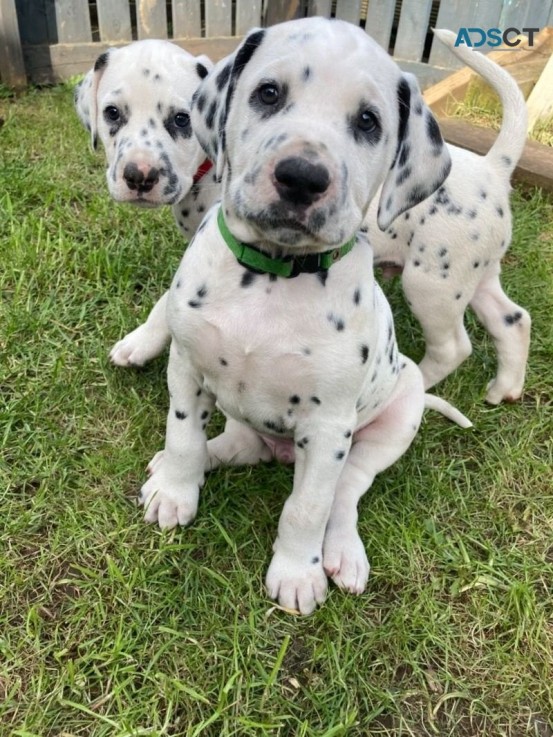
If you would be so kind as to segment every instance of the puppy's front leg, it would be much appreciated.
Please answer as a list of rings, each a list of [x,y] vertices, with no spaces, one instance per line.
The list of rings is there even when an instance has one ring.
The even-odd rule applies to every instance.
[[[170,399],[170,407],[167,420],[165,449],[155,457],[150,465],[151,476],[141,489],[140,501],[145,507],[145,521],[158,522],[161,528],[171,528],[178,524],[187,526],[194,518],[197,511],[199,488],[204,479],[204,470],[207,459],[207,441],[203,426],[213,408],[214,399],[201,389],[201,378],[196,375],[185,352],[179,351],[174,340],[171,346],[167,376]]]
[[[297,609],[303,614],[309,614],[326,598],[327,580],[322,561],[322,549],[325,530],[333,502],[336,485],[348,455],[355,420],[353,415],[349,420],[335,418],[324,426],[318,425],[313,432],[297,432],[295,448],[296,459],[293,490],[286,502],[279,521],[277,538],[273,546],[274,554],[266,578],[266,585],[269,596],[287,608]]]
[[[169,342],[171,337],[167,323],[166,315],[168,292],[166,292],[154,306],[148,316],[146,321],[115,344],[109,353],[111,362],[121,367],[142,366],[159,355]]]

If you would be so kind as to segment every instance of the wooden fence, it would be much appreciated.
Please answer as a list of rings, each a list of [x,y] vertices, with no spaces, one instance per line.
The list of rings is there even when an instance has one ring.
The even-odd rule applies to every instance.
[[[553,0],[448,0],[0,0],[0,80],[10,88],[22,88],[29,83],[52,84],[88,70],[98,55],[108,48],[144,38],[168,38],[194,53],[207,53],[214,61],[231,52],[248,29],[306,15],[319,15],[341,18],[362,26],[385,48],[391,52],[402,67],[417,74],[423,86],[433,83],[457,66],[452,56],[437,43],[432,43],[431,26],[444,27],[457,31],[460,27],[503,28],[542,27],[553,24]]]

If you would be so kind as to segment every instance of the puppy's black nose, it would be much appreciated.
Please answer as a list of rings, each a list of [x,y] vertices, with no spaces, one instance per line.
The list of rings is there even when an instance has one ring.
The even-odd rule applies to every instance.
[[[298,157],[289,157],[280,161],[275,168],[274,173],[276,181],[275,186],[281,199],[296,205],[310,205],[326,191],[330,183],[330,176],[326,167],[320,164],[314,164],[304,158]]]
[[[159,170],[155,167],[150,167],[143,169],[139,168],[136,163],[130,162],[125,167],[123,173],[123,177],[129,189],[141,192],[149,192],[159,180]]]

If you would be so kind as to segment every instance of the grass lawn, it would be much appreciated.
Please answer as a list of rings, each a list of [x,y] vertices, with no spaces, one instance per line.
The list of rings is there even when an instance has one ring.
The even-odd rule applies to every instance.
[[[529,309],[533,318],[532,351],[523,401],[494,408],[483,403],[484,390],[495,369],[495,351],[471,315],[467,317],[475,353],[438,391],[473,419],[475,430],[463,431],[430,411],[410,452],[376,482],[361,504],[360,526],[373,568],[367,592],[357,599],[332,588],[326,604],[310,618],[296,618],[273,608],[262,587],[279,513],[291,485],[291,468],[275,465],[220,470],[208,476],[196,522],[189,529],[166,532],[144,524],[134,499],[150,457],[162,446],[166,413],[165,356],[140,372],[112,368],[106,358],[111,344],[141,321],[169,281],[183,246],[169,211],[140,211],[111,203],[105,184],[102,157],[89,151],[87,137],[73,113],[70,86],[0,99],[0,288],[0,438],[0,735],[18,737],[120,737],[124,735],[332,737],[342,735],[469,737],[552,737],[553,731],[553,545],[552,430],[553,198],[538,190],[518,188],[513,193],[515,240],[504,262],[504,283],[511,297]],[[417,360],[423,351],[419,329],[403,303],[397,279],[385,285],[395,309],[400,346]]]

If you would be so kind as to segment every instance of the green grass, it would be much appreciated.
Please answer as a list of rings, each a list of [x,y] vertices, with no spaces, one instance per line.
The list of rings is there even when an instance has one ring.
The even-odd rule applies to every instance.
[[[515,237],[503,269],[507,292],[533,314],[533,337],[526,392],[521,403],[491,408],[483,402],[485,385],[495,371],[494,349],[470,314],[467,319],[475,354],[438,390],[472,418],[475,430],[462,431],[430,411],[411,450],[375,483],[361,504],[360,527],[373,568],[366,594],[355,599],[332,588],[326,604],[310,618],[295,618],[273,609],[262,586],[280,509],[291,485],[291,469],[275,465],[219,470],[208,477],[196,522],[189,529],[167,532],[146,525],[133,501],[149,458],[162,446],[166,411],[165,357],[140,372],[117,370],[106,361],[107,347],[143,319],[177,265],[182,247],[169,211],[141,212],[113,204],[107,194],[101,157],[89,152],[87,138],[73,114],[70,88],[60,87],[0,100],[0,246],[1,250],[0,401],[0,734],[16,737],[164,735],[331,737],[341,735],[524,737],[553,736],[553,612],[552,351],[553,201],[545,192],[517,188],[513,195]],[[420,359],[423,347],[418,327],[404,306],[397,279],[387,285],[403,350]]]

